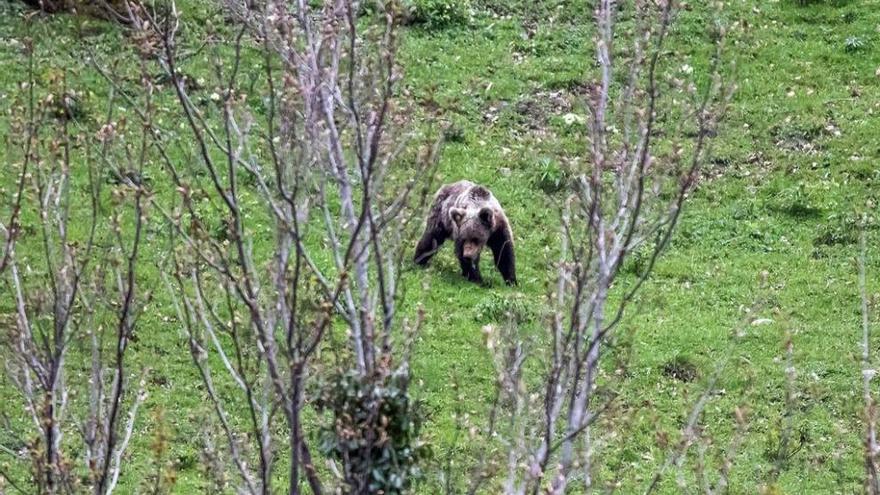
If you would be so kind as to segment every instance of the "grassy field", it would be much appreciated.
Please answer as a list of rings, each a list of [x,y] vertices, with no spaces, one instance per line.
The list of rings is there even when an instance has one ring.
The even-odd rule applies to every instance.
[[[859,218],[877,215],[880,176],[880,1],[809,2],[744,0],[731,3],[725,16],[746,21],[750,27],[735,47],[739,88],[699,189],[690,200],[671,246],[620,328],[613,358],[630,352],[625,370],[602,378],[620,397],[596,429],[599,487],[638,494],[665,459],[685,417],[723,357],[731,356],[704,413],[703,424],[716,443],[708,447],[709,462],[716,467],[735,429],[734,410],[739,405],[747,412],[748,428],[731,473],[731,493],[754,493],[763,487],[774,493],[859,493],[863,473],[859,343],[861,337],[856,263]],[[485,415],[494,387],[493,368],[480,330],[512,309],[524,315],[528,331],[542,332],[540,315],[559,223],[556,213],[567,163],[585,153],[584,128],[563,116],[585,114],[577,93],[592,62],[588,8],[579,1],[474,3],[470,17],[450,26],[406,27],[401,52],[407,96],[417,102],[433,98],[456,133],[443,150],[438,173],[444,183],[464,178],[489,186],[505,207],[516,235],[520,287],[506,288],[497,274],[484,269],[488,287],[479,287],[460,279],[450,247],[425,271],[408,268],[403,280],[405,314],[423,303],[427,321],[416,348],[416,394],[427,402],[431,417],[426,433],[440,463],[453,458],[455,471],[471,465],[473,446],[457,429],[463,412],[479,423]],[[136,365],[155,369],[123,485],[132,492],[152,469],[147,448],[160,423],[170,432],[177,493],[191,493],[206,484],[198,460],[198,431],[208,410],[169,299],[157,282],[162,239],[151,235],[145,279],[158,291],[143,318],[133,356]],[[39,75],[67,69],[77,89],[97,93],[86,99],[99,116],[104,85],[83,60],[71,17],[36,20],[33,33],[40,51]],[[0,2],[0,111],[23,79],[20,40],[24,34],[19,10],[11,4]],[[704,64],[706,13],[696,1],[678,20],[671,49],[698,71]],[[123,36],[112,26],[92,22],[90,42],[101,53],[111,54]],[[731,347],[731,336],[748,308],[760,299],[767,324],[744,327],[744,336]],[[876,229],[868,228],[869,292],[880,291]],[[15,396],[5,376],[0,381],[0,410],[13,415]],[[192,28],[215,15],[209,7],[193,6],[185,10]],[[792,338],[794,378],[787,401],[785,335]],[[784,430],[793,432],[777,477],[773,472]],[[12,312],[7,285],[0,287],[0,313]],[[662,493],[681,493],[674,474],[662,484]],[[440,493],[438,480],[428,479],[417,492]],[[151,172],[158,189],[164,186],[159,167]],[[0,135],[8,132],[8,122],[0,115]],[[690,456],[684,473],[698,461]]]

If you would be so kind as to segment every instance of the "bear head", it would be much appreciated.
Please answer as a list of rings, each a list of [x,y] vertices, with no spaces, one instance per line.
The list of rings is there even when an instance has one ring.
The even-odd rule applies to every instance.
[[[464,259],[474,262],[478,259],[482,249],[486,244],[494,228],[494,213],[490,207],[484,207],[477,209],[451,208],[449,213],[453,230],[453,237],[457,254]]]

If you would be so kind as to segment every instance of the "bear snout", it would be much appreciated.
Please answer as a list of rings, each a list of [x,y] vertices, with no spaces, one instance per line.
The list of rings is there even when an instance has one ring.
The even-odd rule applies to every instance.
[[[478,258],[480,254],[481,250],[481,246],[474,244],[466,243],[463,247],[462,253],[462,257],[468,261],[475,262]]]

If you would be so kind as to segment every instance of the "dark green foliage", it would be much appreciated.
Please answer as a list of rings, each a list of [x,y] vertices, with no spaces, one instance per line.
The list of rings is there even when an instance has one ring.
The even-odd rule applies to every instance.
[[[849,11],[851,12],[846,12],[845,14],[841,15],[841,19],[844,23],[849,24],[853,23],[854,22],[858,19],[859,19],[859,13],[854,11]]]
[[[464,25],[468,23],[471,13],[471,6],[469,0],[411,0],[405,4],[407,13],[406,19],[409,24],[418,25],[430,30],[444,29]]]
[[[811,143],[823,135],[823,122],[817,119],[796,119],[788,119],[775,125],[771,128],[771,132],[780,147],[788,149],[798,149]]]
[[[120,172],[112,171],[107,171],[105,178],[105,183],[113,185],[127,185],[144,186],[148,188],[152,185],[153,180],[149,172],[140,173],[135,170],[125,170]]]
[[[88,116],[83,104],[83,94],[75,91],[65,91],[54,98],[51,105],[53,116],[58,119],[64,121],[80,121],[85,120]]]
[[[828,221],[820,230],[818,234],[814,239],[814,246],[828,246],[853,245],[857,243],[860,233],[863,228],[863,222],[854,214],[846,214],[844,215],[833,215],[829,217]]]
[[[412,399],[408,390],[409,376],[403,373],[377,373],[366,378],[350,370],[330,378],[321,388],[321,393],[315,405],[319,412],[328,414],[332,422],[324,424],[320,432],[320,449],[322,453],[341,462],[345,469],[346,493],[369,493],[398,494],[407,493],[422,475],[421,466],[430,456],[430,448],[420,440],[420,432],[425,419],[420,403]]]
[[[816,5],[814,6],[827,5],[838,7],[843,6],[848,4],[850,0],[792,0],[793,4],[803,7]]]
[[[450,125],[450,126],[443,130],[444,141],[451,143],[466,143],[466,137],[462,128],[454,125]]]
[[[811,196],[804,183],[800,183],[795,187],[787,188],[782,190],[775,194],[770,202],[769,209],[793,219],[803,221],[817,219],[822,216],[822,209],[814,203],[817,203]]]
[[[691,382],[698,378],[699,374],[697,366],[691,362],[691,360],[686,356],[678,355],[673,359],[664,364],[662,368],[662,373],[667,377],[684,382]]]
[[[646,243],[639,247],[637,250],[627,253],[622,264],[621,271],[626,274],[639,276],[643,275],[649,264],[654,250],[654,247],[652,243]]]
[[[64,13],[75,12],[81,15],[85,15],[101,19],[120,21],[124,21],[124,14],[127,10],[126,2],[119,0],[105,0],[101,1],[87,0],[22,0],[23,3],[34,9],[38,9],[46,13]],[[140,2],[132,2],[134,6]]]

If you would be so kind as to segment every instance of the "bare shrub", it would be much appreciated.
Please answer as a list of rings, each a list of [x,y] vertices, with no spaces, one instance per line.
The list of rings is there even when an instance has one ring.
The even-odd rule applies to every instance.
[[[290,2],[227,2],[233,45],[227,48],[219,36],[207,42],[216,78],[208,106],[196,104],[184,73],[186,42],[180,38],[182,19],[174,5],[161,17],[146,9],[134,9],[132,27],[143,58],[155,61],[170,82],[187,137],[196,147],[195,165],[174,160],[170,142],[153,143],[178,193],[176,206],[154,205],[172,228],[175,248],[162,272],[171,293],[218,427],[205,435],[205,456],[219,485],[231,475],[237,490],[247,493],[272,493],[286,480],[286,492],[297,494],[306,483],[313,494],[336,490],[350,493],[380,490],[391,494],[410,486],[420,456],[417,426],[420,412],[408,394],[410,345],[423,317],[404,319],[396,311],[404,243],[417,225],[411,221],[424,205],[439,143],[424,138],[416,141],[418,152],[403,152],[414,139],[396,112],[395,87],[400,75],[396,63],[398,3],[378,1],[370,14],[360,19],[357,1]],[[328,466],[318,466],[304,417],[323,411],[331,417],[330,438],[323,438]],[[140,120],[156,135],[163,133],[150,113],[139,112]],[[116,86],[121,78],[113,71],[101,68],[108,81]],[[259,67],[258,80],[244,76],[245,67]],[[254,242],[259,235],[273,240],[268,250]],[[323,389],[313,378],[323,375]],[[142,80],[151,80],[145,65]]]
[[[138,409],[145,396],[145,370],[136,374],[127,364],[129,345],[136,332],[138,314],[150,295],[139,288],[139,254],[148,217],[149,189],[131,181],[129,172],[143,170],[148,139],[115,127],[113,119],[114,98],[109,99],[107,119],[97,136],[76,132],[66,76],[60,71],[44,85],[37,83],[33,40],[25,39],[24,48],[27,66],[12,108],[7,158],[15,189],[9,209],[11,220],[2,227],[4,250],[0,274],[15,311],[9,323],[3,326],[0,348],[5,364],[5,372],[22,400],[4,405],[2,416],[9,433],[17,437],[22,450],[10,453],[15,470],[0,474],[13,487],[33,486],[39,493],[93,492],[100,495],[113,492],[123,469],[122,457],[132,436]],[[112,151],[111,142],[126,135],[118,154]],[[104,184],[107,176],[117,177],[116,185]],[[24,472],[30,473],[27,482],[17,476]]]
[[[595,6],[597,77],[587,87],[586,102],[589,112],[586,159],[572,173],[573,190],[562,208],[562,242],[555,281],[547,299],[550,344],[533,345],[512,329],[502,330],[494,347],[499,354],[498,403],[492,410],[486,437],[501,436],[504,460],[487,461],[478,466],[469,492],[474,494],[487,478],[504,475],[501,484],[505,493],[567,493],[573,479],[588,490],[592,485],[594,446],[591,425],[614,398],[597,392],[600,361],[609,337],[653,269],[656,261],[669,242],[687,198],[692,193],[734,86],[723,78],[729,67],[724,58],[726,31],[720,24],[709,28],[714,44],[703,84],[694,82],[692,66],[678,62],[665,45],[678,10],[675,1],[643,2],[617,6],[616,2],[603,0]],[[632,277],[619,277],[624,261],[640,247],[647,252],[641,270]],[[543,363],[543,381],[536,387],[523,378],[530,359]],[[616,28],[619,8],[633,19],[634,28],[625,32]]]

